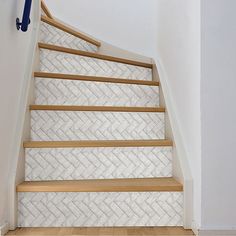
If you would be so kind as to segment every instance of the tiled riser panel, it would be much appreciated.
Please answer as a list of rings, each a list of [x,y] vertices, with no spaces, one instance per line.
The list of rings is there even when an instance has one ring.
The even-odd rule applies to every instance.
[[[79,140],[120,140],[163,139],[165,138],[164,133],[164,113],[141,113],[132,112],[134,113],[122,112],[99,112],[55,111],[31,111],[31,139],[34,141],[56,141]]]
[[[95,52],[97,51],[97,47],[96,46],[85,41],[68,33],[50,25],[46,23],[42,22],[41,21],[40,34],[40,42],[56,45],[71,48],[86,51]]]
[[[35,88],[36,104],[45,105],[67,105],[102,106],[128,106],[151,107],[155,107],[159,106],[159,86],[132,85],[134,84],[120,84],[110,83],[90,82],[66,80],[55,79],[35,78]]]
[[[43,192],[35,193],[27,192],[29,193],[19,193],[18,200],[18,227],[56,227],[105,226],[181,226],[183,223],[183,194],[180,192],[127,192],[118,193],[114,192],[104,193],[68,193],[59,192],[55,193],[47,193]]]
[[[171,147],[135,147],[117,148],[64,148],[42,149],[37,148],[35,149],[26,149],[26,181],[51,180],[67,180],[90,179],[102,179],[125,178],[166,177],[172,177],[172,158]]]
[[[143,80],[147,80],[152,81],[152,69],[136,66],[119,63],[98,59],[81,56],[60,52],[50,50],[40,49],[40,70],[44,72],[49,72],[69,74],[75,74],[95,76],[100,76],[118,78],[128,79]]]

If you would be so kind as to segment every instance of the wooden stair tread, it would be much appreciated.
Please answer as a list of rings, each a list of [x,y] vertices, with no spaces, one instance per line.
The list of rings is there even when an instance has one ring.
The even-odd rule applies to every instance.
[[[159,107],[129,107],[109,106],[85,106],[57,105],[30,105],[30,110],[42,110],[61,111],[89,111],[108,112],[165,112],[165,108]]]
[[[92,140],[88,140],[84,141],[32,141],[24,142],[24,148],[61,148],[92,147],[146,147],[165,146],[171,146],[173,145],[172,141],[168,140],[103,140],[98,140],[90,141]]]
[[[17,186],[17,192],[137,192],[160,191],[183,191],[183,186],[173,178],[143,178],[141,179],[108,179],[92,180],[60,181],[32,181],[24,182]]]
[[[53,17],[48,8],[44,2],[45,1],[41,0],[41,7],[43,11],[46,15],[48,18],[53,19]]]
[[[86,140],[82,141],[28,141],[24,142],[24,148],[69,148],[90,147],[149,147],[162,146],[160,147],[167,146],[172,146],[173,144],[171,140],[91,140]]]
[[[39,48],[50,50],[67,53],[77,55],[94,58],[104,60],[120,63],[132,65],[142,67],[148,68],[152,69],[153,65],[149,63],[147,63],[131,60],[123,58],[115,57],[102,54],[101,54],[90,52],[74,49],[59,46],[43,43],[38,43]]]
[[[74,80],[88,81],[99,82],[117,83],[126,84],[133,84],[144,85],[155,86],[159,86],[159,82],[155,81],[136,80],[129,79],[115,78],[104,77],[92,76],[79,75],[65,74],[58,73],[40,72],[35,72],[34,75],[34,77],[44,78],[55,79]]]
[[[73,29],[65,25],[54,19],[50,19],[50,18],[45,16],[41,16],[41,21],[42,21],[46,23],[63,31],[81,39],[98,47],[102,46],[101,45],[101,43],[99,41],[95,40],[92,38]]]

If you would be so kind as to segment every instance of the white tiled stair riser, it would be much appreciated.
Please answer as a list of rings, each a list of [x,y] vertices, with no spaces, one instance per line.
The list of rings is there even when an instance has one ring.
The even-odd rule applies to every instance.
[[[107,148],[54,148],[50,149],[46,148],[26,149],[25,170],[25,179],[29,181],[56,180],[68,180],[91,179],[104,179],[127,178],[172,177],[172,147],[127,147],[111,148],[105,147]]]
[[[41,192],[35,193],[31,192],[19,193],[18,198],[18,227],[81,227],[112,226],[179,226],[183,225],[183,194],[180,192],[120,192],[92,193],[87,192],[81,193],[59,192],[51,193]]]
[[[164,130],[164,113],[158,113],[152,112],[148,113],[142,112],[108,112],[60,111],[35,111],[31,111],[31,137],[32,141],[58,141],[81,140],[131,140],[154,139],[165,139]]]
[[[129,79],[141,80],[145,80],[152,81],[152,69],[120,63],[97,59],[71,54],[44,49],[40,49],[40,71],[44,72],[48,72],[70,74],[76,74],[94,76],[102,76],[107,77]]]
[[[102,106],[128,106],[151,107],[159,107],[159,87],[157,86],[136,85],[132,84],[100,83],[102,82],[89,82],[69,80],[39,78],[35,78],[35,92],[36,104],[45,105],[67,105]]]
[[[81,39],[63,31],[46,23],[42,22],[41,21],[40,32],[40,42],[66,47],[76,49],[85,51],[96,52],[98,47]]]

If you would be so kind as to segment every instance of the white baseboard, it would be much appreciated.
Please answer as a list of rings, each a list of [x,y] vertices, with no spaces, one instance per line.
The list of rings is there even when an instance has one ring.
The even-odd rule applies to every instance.
[[[229,236],[227,235],[235,236],[236,234],[236,230],[232,230],[228,229],[230,230],[198,230],[198,234],[195,235],[202,236]]]
[[[198,236],[199,235],[199,231],[195,228],[192,228],[192,230],[194,234],[194,235]]]
[[[191,227],[191,228],[193,232],[195,236],[196,234],[196,236],[199,235],[199,230],[198,232],[199,227],[197,226],[195,221],[193,220]]]
[[[193,222],[191,227],[193,232],[196,236],[227,236],[231,235],[232,236],[236,236],[236,227],[223,227],[207,228],[203,229],[205,228],[200,229],[200,227]]]
[[[6,234],[9,230],[9,224],[8,223],[4,223],[4,224],[0,226],[0,236],[2,236]]]

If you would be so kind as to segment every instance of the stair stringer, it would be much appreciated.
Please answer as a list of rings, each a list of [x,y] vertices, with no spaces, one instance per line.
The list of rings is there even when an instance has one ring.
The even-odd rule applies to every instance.
[[[183,221],[185,229],[192,229],[193,222],[193,180],[191,172],[188,161],[188,157],[185,145],[182,137],[181,132],[178,121],[175,120],[176,114],[175,109],[173,106],[173,100],[170,94],[170,89],[167,83],[166,76],[164,69],[160,62],[153,59],[153,80],[160,82],[159,92],[160,106],[166,107],[165,120],[165,133],[167,139],[173,140],[172,155],[173,159],[172,160],[173,176],[180,182],[184,185],[184,189],[183,194],[184,198],[183,209]]]
[[[22,82],[21,93],[18,104],[18,110],[17,123],[15,127],[15,136],[12,142],[12,156],[10,168],[9,172],[10,174],[8,180],[8,198],[9,196],[8,205],[8,230],[15,230],[17,226],[17,213],[18,209],[17,202],[18,199],[16,191],[16,186],[24,180],[25,174],[25,158],[23,144],[22,146],[24,140],[29,140],[30,136],[30,112],[28,108],[31,103],[35,100],[34,95],[34,77],[33,72],[39,68],[39,50],[37,46],[37,43],[39,39],[41,7],[40,6],[41,0],[36,0],[32,2],[31,15],[31,20],[32,22],[27,33],[31,34],[31,38],[29,46],[28,56],[24,70],[24,81]]]

